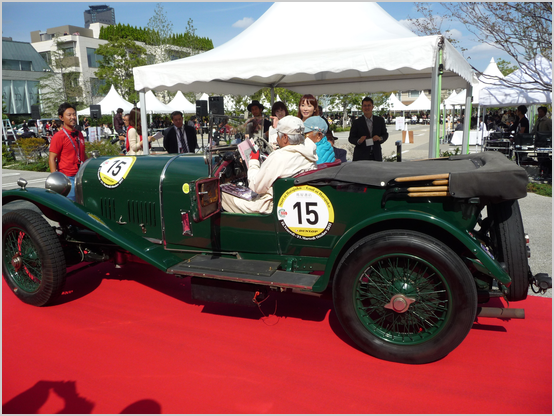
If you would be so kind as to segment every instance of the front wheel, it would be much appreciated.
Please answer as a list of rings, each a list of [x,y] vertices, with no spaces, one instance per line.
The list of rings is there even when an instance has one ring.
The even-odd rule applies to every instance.
[[[363,351],[378,358],[399,363],[421,364],[439,360],[456,348],[467,335],[475,319],[477,304],[477,293],[471,274],[465,265],[451,249],[436,239],[417,232],[398,230],[380,232],[362,239],[347,252],[340,263],[333,284],[333,301],[338,318],[346,332]]]
[[[10,288],[19,299],[26,303],[36,306],[43,306],[53,302],[61,293],[65,282],[66,266],[64,253],[56,233],[48,223],[41,215],[34,211],[24,209],[7,213],[2,218],[3,237],[2,246],[2,270],[3,276]]]

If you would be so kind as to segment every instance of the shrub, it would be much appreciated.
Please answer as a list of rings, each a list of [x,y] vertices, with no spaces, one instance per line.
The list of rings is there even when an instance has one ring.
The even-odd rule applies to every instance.
[[[2,166],[15,162],[15,156],[13,152],[7,145],[3,144],[2,145]]]
[[[32,162],[36,162],[45,157],[47,157],[48,153],[47,146],[45,140],[41,138],[32,137],[30,138],[21,138],[16,141],[21,150],[25,159],[26,163]]]
[[[91,151],[98,151],[100,156],[115,156],[119,155],[121,151],[120,149],[119,142],[115,144],[111,144],[110,140],[104,140],[100,141],[92,142],[87,142],[85,146],[85,150],[87,155],[87,157],[91,157]]]

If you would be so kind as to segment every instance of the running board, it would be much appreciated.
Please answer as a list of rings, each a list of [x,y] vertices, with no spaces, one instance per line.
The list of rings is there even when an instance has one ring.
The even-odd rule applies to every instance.
[[[311,290],[320,276],[316,275],[289,272],[281,270],[277,270],[281,263],[277,262],[226,258],[222,257],[206,255],[197,255],[172,267],[166,271],[170,274],[191,276],[222,280],[239,282],[285,288]]]

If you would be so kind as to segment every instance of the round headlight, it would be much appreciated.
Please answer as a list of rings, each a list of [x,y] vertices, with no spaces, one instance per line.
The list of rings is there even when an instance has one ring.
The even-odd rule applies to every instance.
[[[45,188],[51,190],[64,196],[68,195],[71,189],[71,183],[67,176],[61,172],[57,171],[50,174],[47,178],[45,184]]]

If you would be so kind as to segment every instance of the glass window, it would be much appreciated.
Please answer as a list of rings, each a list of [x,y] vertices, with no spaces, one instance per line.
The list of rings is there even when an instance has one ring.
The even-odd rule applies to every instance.
[[[96,54],[96,49],[90,48],[86,48],[87,50],[87,54],[88,66],[91,68],[97,68],[99,67],[99,63],[102,59],[101,55]]]
[[[32,62],[30,61],[20,61],[21,69],[23,71],[31,71],[32,69]]]
[[[72,47],[67,47],[61,48],[62,51],[64,55],[64,57],[71,57],[75,56],[74,52],[74,48],[71,46]]]
[[[41,52],[39,53],[44,60],[50,65],[51,65],[52,61],[51,63],[52,58],[51,57],[51,52],[49,51],[45,51],[47,52]]]
[[[99,89],[106,84],[106,80],[102,80],[95,78],[91,78],[90,80],[91,86],[91,90],[92,96],[101,96]]]
[[[416,90],[412,90],[410,91],[409,92],[409,97],[411,98],[415,98],[419,97],[420,93],[420,91]]]
[[[19,61],[15,60],[2,59],[2,69],[5,70],[20,70]]]

